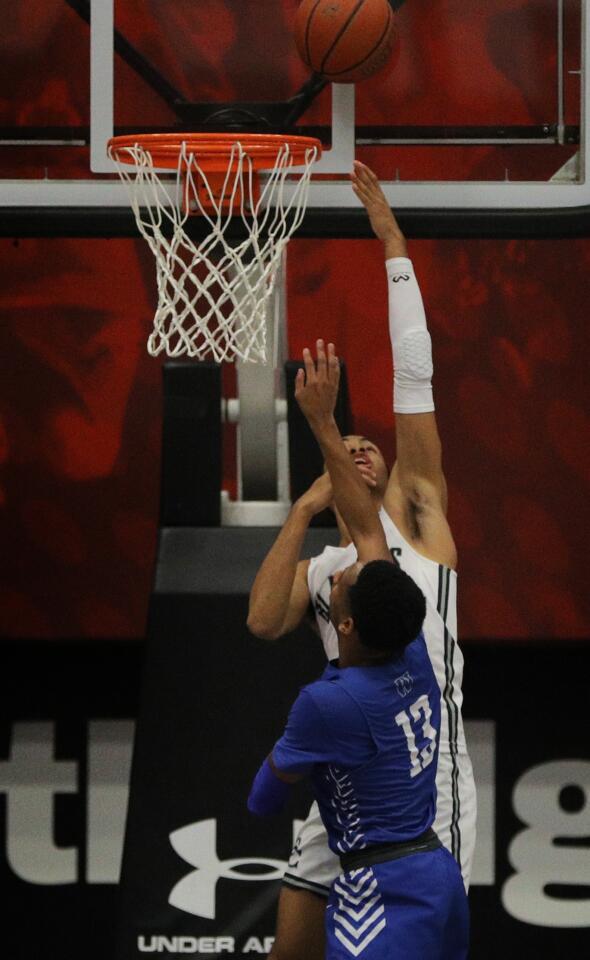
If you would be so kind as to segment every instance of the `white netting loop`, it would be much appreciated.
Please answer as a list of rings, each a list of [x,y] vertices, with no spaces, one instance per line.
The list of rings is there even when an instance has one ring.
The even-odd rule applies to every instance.
[[[168,171],[166,180],[155,166],[150,150],[139,144],[110,147],[109,152],[130,192],[132,208],[140,231],[156,257],[158,304],[154,320],[154,329],[147,343],[152,357],[164,352],[171,358],[187,357],[267,362],[267,338],[269,305],[284,247],[305,216],[312,165],[320,152],[316,146],[306,148],[303,169],[297,168],[298,180],[290,183],[288,192],[284,189],[295,162],[288,140],[279,146],[273,168],[266,173],[257,199],[253,159],[237,139],[228,151],[227,170],[220,187],[213,189],[189,142],[181,142],[175,176]],[[184,227],[194,211],[206,220],[210,231],[205,239],[195,244]],[[239,219],[245,229],[245,239],[236,242],[226,236],[231,222]],[[199,196],[199,185],[205,194],[204,200]]]

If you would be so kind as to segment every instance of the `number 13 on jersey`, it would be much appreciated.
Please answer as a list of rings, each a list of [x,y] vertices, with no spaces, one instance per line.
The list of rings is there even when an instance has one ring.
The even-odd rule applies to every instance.
[[[427,695],[421,695],[409,708],[409,717],[407,710],[400,711],[395,717],[396,724],[402,728],[405,734],[410,755],[410,775],[413,779],[431,764],[436,748],[437,730],[429,723],[432,713]],[[428,741],[422,749],[418,751],[413,725],[418,725],[423,718],[422,727],[423,737]]]

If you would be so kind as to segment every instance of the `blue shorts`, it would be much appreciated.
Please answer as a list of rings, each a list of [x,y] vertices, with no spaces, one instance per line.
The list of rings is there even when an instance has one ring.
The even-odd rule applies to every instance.
[[[327,960],[348,960],[359,957],[363,960],[466,960],[468,954],[469,924],[468,903],[458,864],[444,847],[433,851],[423,852],[341,874],[332,885],[326,913]]]

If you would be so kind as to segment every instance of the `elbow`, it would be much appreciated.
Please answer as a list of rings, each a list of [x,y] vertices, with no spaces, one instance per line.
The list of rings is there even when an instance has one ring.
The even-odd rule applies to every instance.
[[[248,631],[254,636],[259,639],[267,641],[273,641],[277,639],[281,636],[281,632],[270,625],[259,619],[251,615],[248,618],[246,623]]]

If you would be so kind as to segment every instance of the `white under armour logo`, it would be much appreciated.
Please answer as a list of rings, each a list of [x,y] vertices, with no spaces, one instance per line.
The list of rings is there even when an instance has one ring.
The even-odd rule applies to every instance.
[[[173,831],[169,836],[172,847],[181,858],[196,869],[179,881],[171,891],[168,902],[173,906],[183,911],[202,918],[215,919],[216,911],[216,886],[219,878],[229,878],[235,880],[255,882],[281,879],[286,867],[285,861],[261,858],[249,858],[220,861],[216,851],[216,819],[208,819],[191,824]],[[263,873],[249,874],[240,872],[239,868],[252,864],[268,865],[269,870]]]
[[[413,678],[410,673],[407,671],[395,680],[396,690],[401,697],[405,697],[413,690]]]

